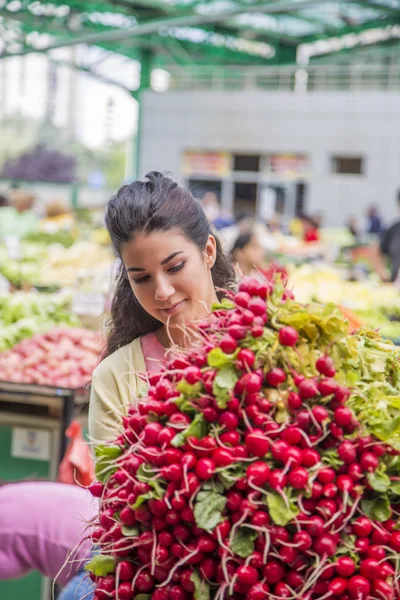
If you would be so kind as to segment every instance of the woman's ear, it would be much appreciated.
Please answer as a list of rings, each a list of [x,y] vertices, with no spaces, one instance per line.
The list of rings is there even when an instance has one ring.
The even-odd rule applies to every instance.
[[[214,266],[216,259],[217,248],[216,245],[216,241],[213,235],[209,234],[204,250],[205,259],[207,267],[210,269]]]

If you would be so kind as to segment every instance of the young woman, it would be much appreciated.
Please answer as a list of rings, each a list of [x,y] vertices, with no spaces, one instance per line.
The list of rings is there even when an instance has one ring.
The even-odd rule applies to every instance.
[[[105,221],[114,249],[121,262],[117,278],[117,284],[111,307],[111,318],[106,352],[93,377],[89,413],[89,432],[93,442],[109,440],[116,436],[126,407],[136,399],[141,384],[140,373],[158,370],[168,348],[172,345],[184,346],[188,344],[187,328],[208,315],[211,304],[216,300],[220,290],[231,286],[234,280],[234,272],[230,262],[223,253],[219,241],[211,233],[204,211],[192,195],[158,172],[150,172],[144,182],[138,181],[121,188],[108,204]]]
[[[274,261],[265,259],[265,252],[256,234],[250,231],[241,235],[237,238],[231,251],[231,256],[239,276],[250,276],[258,278],[263,278],[272,279],[276,273],[281,273],[286,280],[287,274],[286,269]]]
[[[256,276],[259,270],[263,270],[265,267],[265,260],[264,251],[260,242],[254,232],[250,231],[238,236],[234,243],[231,253],[232,259],[240,274],[247,276]]]

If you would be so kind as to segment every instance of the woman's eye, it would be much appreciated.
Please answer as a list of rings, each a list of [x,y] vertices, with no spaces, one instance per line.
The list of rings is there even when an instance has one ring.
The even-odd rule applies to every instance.
[[[147,275],[140,278],[135,279],[134,277],[133,282],[137,284],[138,284],[146,282],[149,278],[149,275]]]
[[[177,272],[181,270],[185,264],[185,261],[182,261],[182,262],[175,266],[169,269],[168,272],[173,272],[173,273]]]

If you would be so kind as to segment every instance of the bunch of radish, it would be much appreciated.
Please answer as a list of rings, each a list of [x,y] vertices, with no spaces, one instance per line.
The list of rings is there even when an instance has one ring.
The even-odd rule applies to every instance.
[[[100,501],[100,512],[90,534],[100,553],[86,565],[95,586],[94,600],[186,600],[231,599],[270,600],[400,600],[400,486],[397,430],[378,418],[387,410],[382,405],[371,408],[381,378],[391,382],[388,397],[400,399],[399,355],[371,331],[348,336],[346,324],[334,307],[302,306],[278,282],[242,281],[238,292],[217,305],[210,320],[199,325],[199,338],[189,352],[172,352],[162,372],[148,376],[146,394],[129,407],[118,439],[97,447],[97,480],[89,489]]]
[[[81,328],[57,327],[45,333],[36,335],[19,343],[10,350],[0,353],[0,379],[8,382],[25,383],[74,389],[82,388],[90,382],[94,368],[98,365],[102,347],[102,340],[98,333]]]

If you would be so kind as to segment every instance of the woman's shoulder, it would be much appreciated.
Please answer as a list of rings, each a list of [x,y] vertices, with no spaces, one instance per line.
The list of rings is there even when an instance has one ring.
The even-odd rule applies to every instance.
[[[142,371],[144,362],[143,354],[141,348],[141,336],[129,343],[123,346],[102,360],[93,372],[93,379],[97,379],[102,378],[110,373],[121,372],[134,368],[135,371]]]

